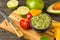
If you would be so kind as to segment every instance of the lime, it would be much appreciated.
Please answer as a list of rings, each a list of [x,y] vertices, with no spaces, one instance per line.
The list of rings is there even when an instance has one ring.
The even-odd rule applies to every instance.
[[[25,6],[22,6],[18,8],[17,11],[19,15],[25,15],[29,13],[29,8]]]
[[[18,1],[16,0],[9,0],[12,1]]]
[[[8,1],[7,3],[7,7],[12,10],[17,8],[18,6],[18,1]]]

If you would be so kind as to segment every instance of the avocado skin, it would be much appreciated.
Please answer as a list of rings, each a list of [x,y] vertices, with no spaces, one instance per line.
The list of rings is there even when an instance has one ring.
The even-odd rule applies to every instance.
[[[44,4],[43,0],[26,0],[26,6],[31,9],[37,9],[42,10],[44,8]]]
[[[51,14],[60,14],[60,10],[55,10],[52,8],[54,4],[51,5],[47,8],[47,12]]]

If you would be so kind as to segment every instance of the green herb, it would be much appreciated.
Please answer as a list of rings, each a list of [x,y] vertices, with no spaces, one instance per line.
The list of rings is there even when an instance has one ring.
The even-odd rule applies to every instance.
[[[48,36],[43,36],[39,39],[42,40],[50,40]]]

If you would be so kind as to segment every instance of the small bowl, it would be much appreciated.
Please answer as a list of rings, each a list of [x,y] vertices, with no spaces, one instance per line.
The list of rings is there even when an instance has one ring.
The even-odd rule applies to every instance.
[[[47,14],[50,18],[50,22],[49,26],[43,29],[38,29],[34,27],[33,26],[31,22],[30,20],[30,23],[31,27],[36,30],[40,32],[45,32],[51,28],[51,22],[52,24],[51,17]]]

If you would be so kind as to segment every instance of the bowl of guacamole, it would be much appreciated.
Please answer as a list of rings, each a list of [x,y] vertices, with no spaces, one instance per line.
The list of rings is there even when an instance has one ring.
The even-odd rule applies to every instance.
[[[30,21],[31,25],[31,27],[41,32],[44,32],[50,28],[51,22],[51,18],[48,14],[44,13],[42,13],[36,16],[33,16]]]

